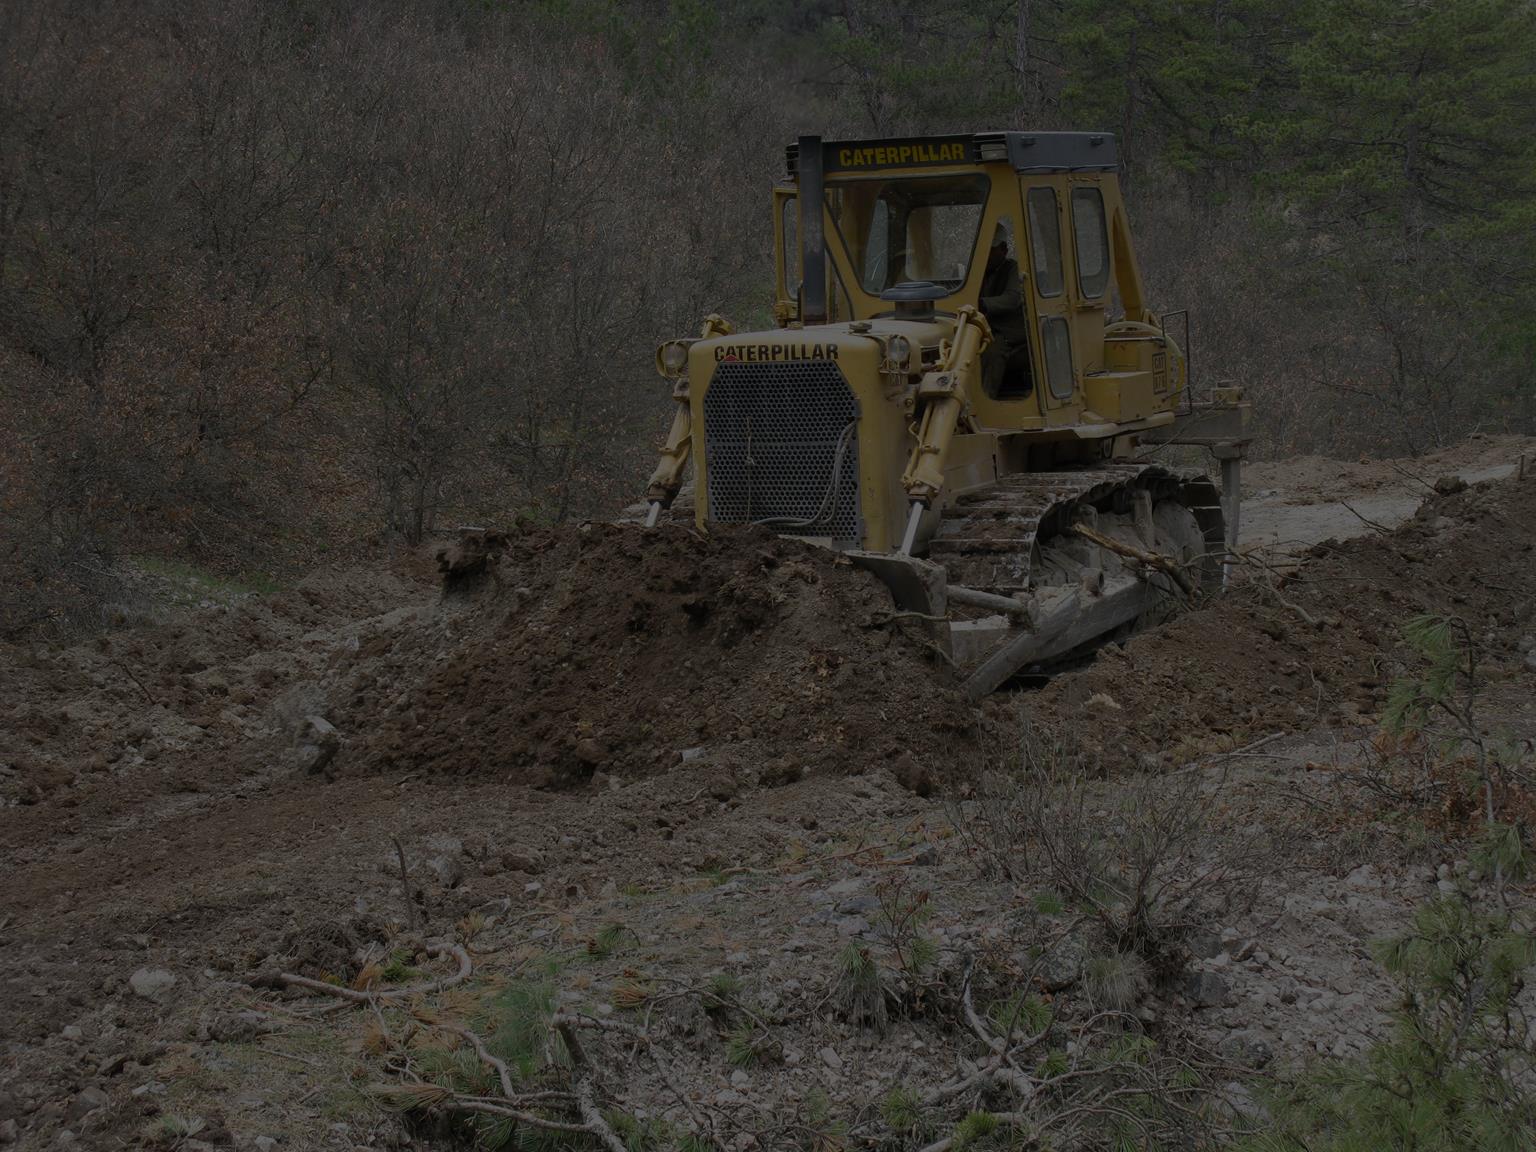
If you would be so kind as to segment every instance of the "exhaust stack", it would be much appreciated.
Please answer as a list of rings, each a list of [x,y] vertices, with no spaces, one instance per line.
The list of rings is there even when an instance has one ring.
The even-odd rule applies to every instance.
[[[803,278],[801,289],[800,309],[802,324],[824,324],[828,319],[825,235],[823,225],[824,181],[822,140],[820,136],[802,136],[798,138],[797,157],[799,232],[801,239]]]

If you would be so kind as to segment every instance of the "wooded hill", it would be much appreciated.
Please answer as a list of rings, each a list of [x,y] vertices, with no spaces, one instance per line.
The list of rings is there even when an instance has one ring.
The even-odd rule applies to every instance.
[[[1159,308],[1192,308],[1196,382],[1245,384],[1256,401],[1264,452],[1418,451],[1473,429],[1533,429],[1531,283],[1536,276],[1536,8],[1515,0],[1307,0],[1115,0],[417,0],[14,0],[0,6],[0,579],[0,635],[88,622],[114,587],[117,555],[172,556],[224,574],[291,573],[358,542],[415,541],[444,523],[606,514],[638,493],[669,409],[651,365],[653,345],[716,310],[752,327],[769,324],[769,185],[781,175],[784,144],[802,131],[867,135],[1021,127],[1110,129],[1122,137],[1135,229]]]

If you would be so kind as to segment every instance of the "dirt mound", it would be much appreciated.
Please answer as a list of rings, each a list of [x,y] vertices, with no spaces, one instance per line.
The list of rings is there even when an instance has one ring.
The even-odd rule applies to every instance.
[[[1536,478],[1482,484],[1428,500],[1414,517],[1394,531],[1314,547],[1302,569],[1281,579],[1244,572],[1230,597],[1116,648],[1104,649],[1089,668],[1059,677],[1027,700],[1034,720],[1073,735],[1107,770],[1175,764],[1298,726],[1376,718],[1395,675],[1392,656],[1403,623],[1424,612],[1460,616],[1480,638],[1489,681],[1536,680],[1520,646],[1536,626]]]
[[[831,552],[760,530],[718,531],[706,537],[678,528],[645,533],[626,526],[594,524],[572,529],[528,532],[515,539],[480,604],[458,620],[456,639],[436,652],[407,645],[355,688],[336,724],[350,736],[338,772],[415,771],[436,774],[489,774],[513,783],[561,786],[604,773],[637,778],[707,754],[749,768],[769,782],[787,783],[808,772],[858,772],[888,760],[909,777],[959,760],[976,718],[947,685],[947,672],[915,622],[895,619],[883,584]]]

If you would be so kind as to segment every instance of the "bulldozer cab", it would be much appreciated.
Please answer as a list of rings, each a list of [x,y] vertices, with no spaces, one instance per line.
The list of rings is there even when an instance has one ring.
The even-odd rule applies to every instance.
[[[1106,341],[1106,325],[1122,319],[1150,325],[1118,184],[1115,141],[1102,133],[1006,133],[841,143],[807,136],[788,150],[788,180],[774,191],[777,281],[775,315],[781,327],[889,318],[911,313],[915,303],[935,315],[949,316],[982,302],[989,277],[988,253],[1000,229],[1022,291],[1016,316],[988,315],[994,329],[1007,328],[1012,363],[999,373],[1000,384],[973,398],[983,422],[1013,426],[1037,416],[1040,428],[1077,424],[1088,409],[1083,381],[1114,366],[1113,341]],[[807,205],[821,203],[820,219],[807,215]]]

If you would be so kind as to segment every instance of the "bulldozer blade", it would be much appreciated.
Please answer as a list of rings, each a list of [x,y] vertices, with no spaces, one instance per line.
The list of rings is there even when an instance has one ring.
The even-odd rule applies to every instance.
[[[1148,582],[1134,577],[1126,577],[1107,583],[1100,594],[1092,595],[1082,589],[1074,589],[1042,614],[1032,630],[1024,632],[1000,646],[962,685],[962,693],[975,702],[995,690],[1021,669],[1064,655],[1079,646],[1134,620],[1154,606],[1160,592]]]

